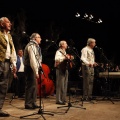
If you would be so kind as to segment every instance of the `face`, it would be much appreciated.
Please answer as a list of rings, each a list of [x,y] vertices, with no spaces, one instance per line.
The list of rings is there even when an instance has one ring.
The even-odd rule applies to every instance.
[[[61,47],[64,49],[67,49],[67,45],[68,46],[66,41],[63,42]]]
[[[7,18],[5,18],[3,22],[1,23],[1,27],[2,26],[4,30],[9,31],[11,30],[11,25],[12,25],[9,19]]]
[[[18,50],[18,54],[19,56],[23,56],[23,50]]]
[[[41,39],[42,40],[40,35],[38,33],[35,38],[35,40],[39,45],[41,43]]]
[[[95,47],[96,43],[96,41],[92,41],[90,44],[90,47],[93,48]]]

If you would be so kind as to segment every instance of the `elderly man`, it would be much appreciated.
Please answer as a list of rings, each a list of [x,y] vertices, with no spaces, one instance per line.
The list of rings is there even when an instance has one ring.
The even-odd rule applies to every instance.
[[[16,53],[15,48],[13,43],[11,33],[10,35],[11,25],[12,25],[10,21],[7,17],[1,17],[0,20],[0,117],[7,117],[10,115],[7,113],[2,111],[3,106],[5,99],[8,87],[9,78],[10,68],[10,64],[14,65],[12,67],[13,72],[16,72]]]
[[[87,42],[87,46],[86,46],[81,50],[81,54],[82,68],[83,84],[83,99],[86,100],[91,100],[92,98],[93,85],[94,75],[94,67],[98,65],[97,64],[95,61],[95,57],[93,49],[94,48],[96,44],[96,40],[92,38],[88,38]]]

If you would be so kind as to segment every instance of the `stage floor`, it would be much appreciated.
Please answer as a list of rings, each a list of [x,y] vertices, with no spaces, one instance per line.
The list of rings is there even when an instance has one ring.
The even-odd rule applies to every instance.
[[[79,96],[71,96],[70,99],[70,103],[72,104],[68,104],[69,102],[69,96],[67,97],[67,101],[66,105],[60,105],[56,104],[55,100],[55,96],[48,96],[45,98],[41,98],[41,102],[39,98],[37,100],[38,105],[40,105],[40,102],[43,110],[39,109],[31,110],[24,109],[24,98],[11,99],[11,95],[8,94],[5,101],[3,109],[3,111],[8,112],[10,115],[10,117],[0,117],[0,120],[19,120],[21,119],[26,120],[24,119],[31,120],[38,120],[36,119],[43,120],[120,120],[120,100],[115,99],[111,99],[114,103],[114,104],[108,99],[106,99],[102,100],[102,97],[96,97],[97,101],[95,100],[92,102],[86,102],[84,100],[82,104],[81,97]],[[26,116],[26,115],[30,115],[31,116]],[[49,113],[51,114],[53,115],[49,115]],[[60,107],[62,108],[59,108]]]

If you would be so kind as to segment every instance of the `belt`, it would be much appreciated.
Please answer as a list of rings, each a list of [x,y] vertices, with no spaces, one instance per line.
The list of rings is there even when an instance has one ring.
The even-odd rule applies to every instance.
[[[5,62],[10,62],[10,59],[5,59]]]

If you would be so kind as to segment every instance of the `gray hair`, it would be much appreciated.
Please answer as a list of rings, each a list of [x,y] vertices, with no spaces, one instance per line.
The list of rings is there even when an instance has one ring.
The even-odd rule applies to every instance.
[[[40,35],[37,33],[32,33],[31,37],[30,35],[30,40],[34,40],[36,36],[36,35]]]
[[[88,38],[87,43],[88,46],[91,42],[97,41],[93,38]]]
[[[0,26],[1,28],[1,23],[3,23],[5,19],[9,19],[6,17],[1,17],[0,20]]]
[[[59,47],[60,47],[67,41],[63,40],[59,42]]]
[[[1,17],[0,19],[0,23],[4,21],[4,19],[9,19],[6,17]]]

